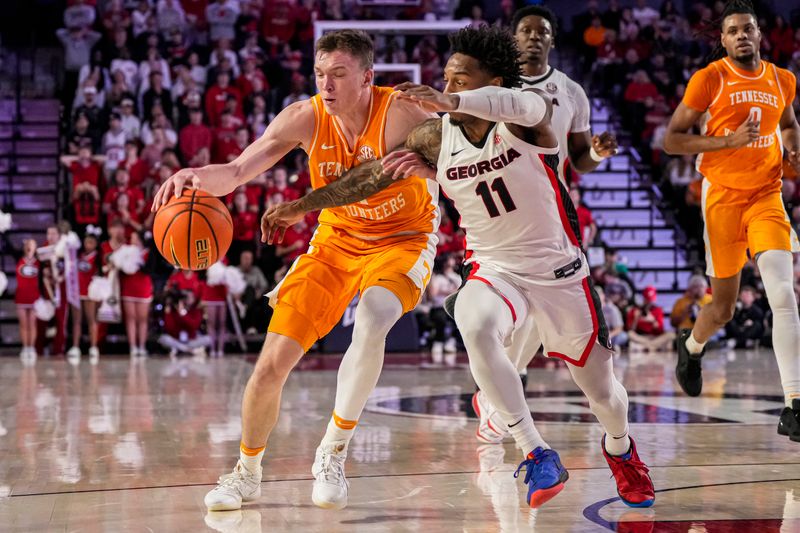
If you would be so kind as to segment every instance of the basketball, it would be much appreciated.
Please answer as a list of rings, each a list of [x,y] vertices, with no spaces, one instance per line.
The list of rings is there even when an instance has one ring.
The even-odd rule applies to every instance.
[[[205,270],[225,255],[232,241],[233,225],[230,213],[220,200],[204,191],[185,189],[180,197],[172,197],[169,202],[158,210],[155,217],[153,229],[154,241],[161,255],[177,268],[193,270]]]

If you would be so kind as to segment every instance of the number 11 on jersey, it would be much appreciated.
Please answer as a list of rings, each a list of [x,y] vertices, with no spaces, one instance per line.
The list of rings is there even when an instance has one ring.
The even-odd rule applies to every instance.
[[[481,181],[476,188],[476,195],[480,196],[491,218],[494,218],[501,215],[501,214],[493,198],[492,191],[496,193],[500,200],[504,208],[507,213],[516,210],[516,206],[508,190],[503,181],[503,177],[497,177],[492,182],[490,187],[487,181]]]

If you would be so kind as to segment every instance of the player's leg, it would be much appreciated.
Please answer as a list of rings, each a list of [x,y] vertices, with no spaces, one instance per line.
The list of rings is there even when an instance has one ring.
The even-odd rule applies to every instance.
[[[434,245],[429,235],[422,235],[399,242],[373,245],[370,249],[361,251],[361,282],[359,286],[361,297],[357,306],[352,339],[339,368],[334,409],[325,434],[317,450],[312,472],[315,478],[311,501],[323,508],[340,509],[346,506],[348,486],[344,472],[344,465],[347,455],[347,447],[353,435],[369,395],[377,383],[383,364],[386,335],[403,314],[413,309],[420,299],[429,275],[429,270],[424,264],[432,265]],[[342,240],[341,245],[357,252],[357,244]]]
[[[455,319],[468,353],[471,372],[476,383],[496,408],[499,416],[525,455],[525,459],[518,470],[526,468],[525,482],[528,487],[527,501],[531,507],[539,507],[560,492],[568,478],[568,474],[555,451],[550,449],[535,427],[516,368],[505,352],[505,341],[513,332],[515,320],[509,302],[522,300],[521,296],[514,297],[512,289],[503,289],[502,294],[482,281],[472,279],[467,281],[461,290],[455,303]],[[525,308],[524,304],[514,308]],[[498,286],[498,280],[491,280]]]
[[[148,355],[146,345],[148,335],[149,317],[150,302],[135,302],[136,316],[137,338],[139,355],[143,357]]]
[[[37,356],[37,350],[36,346],[37,342],[38,326],[38,322],[36,318],[35,313],[32,307],[31,307],[26,310],[28,329],[28,340],[29,352],[28,350],[29,357],[34,358]]]
[[[131,357],[138,357],[138,346],[137,342],[138,330],[136,320],[137,320],[135,303],[129,300],[123,299],[122,304],[126,333],[129,344],[129,350]]]
[[[83,310],[87,323],[90,341],[89,355],[91,364],[96,364],[99,360],[98,335],[98,326],[96,317],[97,303],[88,299],[82,301]]]
[[[67,352],[67,358],[70,363],[75,364],[79,364],[81,355],[80,344],[82,324],[82,316],[81,307],[68,304],[68,308],[70,316],[71,325],[72,341],[71,347]]]
[[[19,305],[17,307],[17,314],[20,327],[20,337],[22,345],[22,350],[20,353],[21,358],[26,358],[29,352],[29,348],[32,344],[29,338],[29,334],[30,328],[28,322],[28,316],[27,309]]]

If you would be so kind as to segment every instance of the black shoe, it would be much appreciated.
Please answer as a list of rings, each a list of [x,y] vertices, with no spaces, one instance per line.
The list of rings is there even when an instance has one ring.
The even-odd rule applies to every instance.
[[[678,382],[685,393],[690,396],[695,397],[700,395],[702,388],[702,378],[701,359],[704,354],[706,348],[699,354],[691,354],[686,346],[686,341],[691,334],[691,330],[684,330],[680,334],[677,340],[676,345],[678,356],[678,360],[675,373]]]
[[[790,437],[791,441],[800,442],[800,399],[793,399],[791,408],[787,407],[784,408],[781,414],[778,426],[778,434]]]

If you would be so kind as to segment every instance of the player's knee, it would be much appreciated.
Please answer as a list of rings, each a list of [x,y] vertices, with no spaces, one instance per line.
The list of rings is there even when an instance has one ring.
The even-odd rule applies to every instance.
[[[780,310],[791,310],[796,312],[797,306],[797,301],[795,296],[794,287],[790,280],[783,280],[773,284],[767,294],[769,305],[773,313]]]
[[[294,365],[291,362],[291,357],[284,357],[276,350],[271,350],[267,349],[262,353],[257,362],[253,372],[251,380],[258,387],[274,388],[275,386],[282,385],[286,380]]]
[[[720,301],[710,303],[712,313],[715,323],[722,325],[727,323],[732,320],[736,310],[735,302],[725,302]]]
[[[356,309],[354,329],[353,336],[354,340],[378,340],[385,337],[400,317],[403,310],[402,304],[397,296],[386,288],[375,286],[365,290]]]

